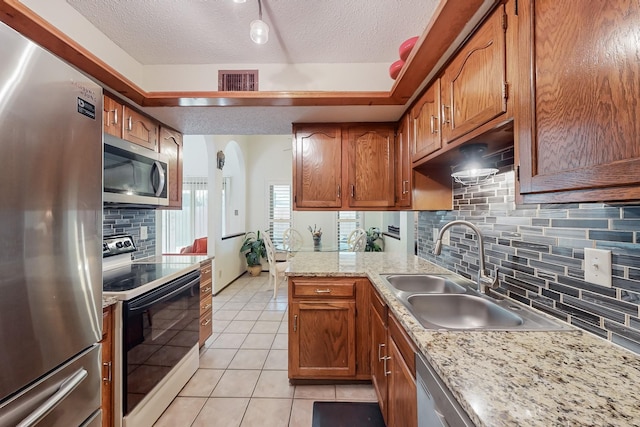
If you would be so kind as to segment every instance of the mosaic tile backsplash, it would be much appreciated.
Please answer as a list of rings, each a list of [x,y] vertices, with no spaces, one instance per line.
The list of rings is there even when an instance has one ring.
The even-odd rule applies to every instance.
[[[450,227],[450,245],[443,245],[441,256],[433,256],[434,231],[449,221],[459,219],[470,221],[480,228],[485,238],[485,248],[488,273],[493,277],[498,267],[501,284],[498,292],[548,313],[594,334],[640,354],[640,202],[629,204],[582,203],[545,205],[515,205],[515,179],[513,169],[513,150],[494,155],[490,160],[500,168],[500,172],[488,183],[466,187],[455,184],[454,189],[454,206],[452,211],[420,212],[418,216],[417,248],[419,256],[474,280],[478,274],[478,252],[475,234],[465,226]],[[584,247],[610,250],[612,254],[612,288],[602,287],[584,281]]]
[[[106,236],[125,233],[133,236],[135,244],[138,249],[133,255],[133,259],[139,259],[147,257],[154,256],[156,251],[156,212],[152,209],[109,209],[105,208],[103,211],[103,235]],[[140,240],[140,226],[146,226],[148,239]]]

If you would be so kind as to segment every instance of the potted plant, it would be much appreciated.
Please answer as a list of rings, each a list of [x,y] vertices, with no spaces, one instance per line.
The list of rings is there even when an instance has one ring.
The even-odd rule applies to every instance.
[[[382,235],[378,227],[371,227],[366,231],[367,237],[367,241],[365,249],[366,252],[379,252],[383,251],[383,247],[378,244],[378,241],[383,242]]]
[[[245,238],[239,252],[245,256],[247,263],[247,270],[251,276],[258,276],[262,270],[261,258],[266,257],[266,250],[263,239],[260,235],[260,230],[257,233],[249,232],[245,234]]]

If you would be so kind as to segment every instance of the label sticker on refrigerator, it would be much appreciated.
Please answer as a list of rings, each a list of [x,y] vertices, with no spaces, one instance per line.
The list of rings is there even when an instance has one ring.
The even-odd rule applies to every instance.
[[[96,114],[95,105],[92,104],[78,97],[77,100],[77,110],[79,113],[84,115],[90,118],[95,120],[96,116]]]

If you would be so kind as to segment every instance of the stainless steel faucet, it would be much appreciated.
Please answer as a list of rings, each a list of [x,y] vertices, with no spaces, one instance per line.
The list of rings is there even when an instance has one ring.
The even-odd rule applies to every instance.
[[[485,274],[485,261],[484,240],[480,229],[472,223],[464,220],[455,220],[447,223],[441,228],[437,237],[433,251],[433,255],[440,255],[442,246],[442,238],[446,230],[455,225],[464,225],[474,231],[477,236],[477,240],[479,256],[479,266],[478,291],[486,294],[490,294],[490,289],[494,289],[498,287],[499,284],[497,268],[495,278],[493,279]]]

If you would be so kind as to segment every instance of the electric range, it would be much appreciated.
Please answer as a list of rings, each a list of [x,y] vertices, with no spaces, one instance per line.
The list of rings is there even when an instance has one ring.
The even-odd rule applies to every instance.
[[[137,250],[132,236],[128,235],[107,236],[103,240],[103,295],[117,298],[114,333],[116,363],[114,381],[115,427],[151,427],[200,365],[198,355],[200,296],[200,273],[198,264],[162,263],[133,263],[130,256]]]

